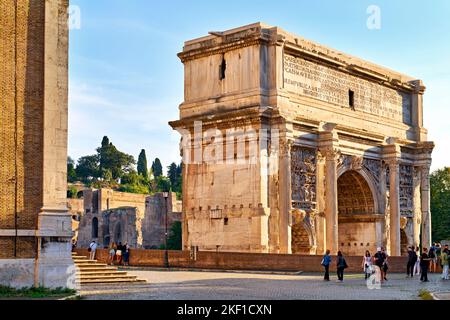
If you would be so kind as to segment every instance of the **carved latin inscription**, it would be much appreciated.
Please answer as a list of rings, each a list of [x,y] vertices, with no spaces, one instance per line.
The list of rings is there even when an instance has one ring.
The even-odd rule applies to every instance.
[[[295,93],[315,98],[330,103],[345,107],[349,107],[349,92],[352,91],[353,107],[354,109],[382,117],[409,124],[411,123],[411,98],[409,94],[392,89],[370,81],[366,80],[338,71],[334,69],[304,60],[304,59],[285,54],[284,57],[284,85],[286,89]]]

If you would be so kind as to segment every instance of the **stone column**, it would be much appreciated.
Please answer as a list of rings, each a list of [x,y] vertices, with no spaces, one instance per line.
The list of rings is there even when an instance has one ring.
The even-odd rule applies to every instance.
[[[330,123],[321,123],[319,130],[319,150],[325,157],[325,204],[325,210],[324,211],[326,222],[325,221],[326,246],[325,250],[330,250],[333,255],[337,254],[339,248],[338,225],[338,210],[337,171],[338,161],[340,156],[338,135],[335,130],[336,124]]]
[[[317,152],[317,171],[316,182],[317,194],[317,209],[316,222],[317,248],[317,254],[324,254],[326,250],[326,223],[324,209],[325,211],[325,157],[320,153],[322,152]]]
[[[74,268],[71,252],[72,225],[72,219],[67,207],[67,159],[68,71],[68,39],[67,14],[68,0],[49,1],[45,0],[45,51],[44,56],[45,62],[44,81],[45,85],[44,94],[43,170],[43,205],[38,217],[38,250],[35,268],[35,286],[54,287],[75,287]]]
[[[288,141],[280,142],[279,179],[280,218],[279,222],[280,254],[292,254],[291,241],[291,216],[290,218],[292,196],[291,195],[291,153],[292,141]]]
[[[401,247],[400,224],[400,219],[401,215],[400,211],[399,190],[399,164],[397,160],[390,160],[388,162],[390,173],[390,225],[390,256],[401,256]]]
[[[427,165],[422,167],[421,174],[421,199],[422,221],[422,248],[430,248],[432,242],[431,225],[430,197],[430,179],[429,177],[430,167],[431,166]]]
[[[413,243],[415,247],[420,246],[420,227],[422,223],[422,219],[421,196],[421,171],[420,167],[414,167],[413,190],[413,204],[414,208],[413,215]]]
[[[339,249],[338,226],[338,202],[337,179],[337,168],[338,160],[340,155],[337,149],[330,149],[325,154],[326,158],[325,167],[325,206],[326,228],[326,249],[330,250],[332,254],[337,254]]]

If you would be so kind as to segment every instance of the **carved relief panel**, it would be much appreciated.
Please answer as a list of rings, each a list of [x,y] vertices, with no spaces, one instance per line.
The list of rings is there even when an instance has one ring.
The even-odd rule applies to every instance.
[[[316,184],[317,158],[316,151],[312,149],[293,146],[291,152],[291,166],[292,200],[292,204],[293,208],[307,210],[314,210],[316,207]]]
[[[414,193],[413,170],[413,166],[407,165],[399,165],[400,173],[399,186],[400,208],[402,215],[408,215],[413,213],[414,203],[413,205]]]

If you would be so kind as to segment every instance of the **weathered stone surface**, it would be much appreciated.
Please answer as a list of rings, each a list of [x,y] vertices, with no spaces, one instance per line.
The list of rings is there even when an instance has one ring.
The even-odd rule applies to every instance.
[[[71,218],[67,211],[66,199],[67,179],[67,145],[68,53],[67,0],[38,1],[24,0],[2,1],[0,5],[0,18],[2,25],[0,32],[0,76],[2,83],[0,90],[1,109],[0,116],[0,243],[2,250],[0,259],[8,259],[5,268],[14,269],[14,265],[19,271],[16,278],[9,280],[0,276],[0,285],[20,286],[30,285],[30,277],[34,278],[31,284],[52,287],[66,287],[69,276],[65,272],[57,273],[55,269],[66,270],[73,265],[70,250],[70,244],[72,236]],[[30,260],[34,261],[32,268],[26,270],[31,264]],[[11,259],[17,259],[15,263],[11,264]]]
[[[430,221],[428,176],[434,144],[427,141],[427,131],[423,126],[423,83],[419,80],[304,39],[276,27],[256,23],[186,42],[179,56],[185,67],[185,100],[180,106],[180,119],[169,124],[182,134],[181,152],[183,157],[183,248],[197,247],[201,250],[221,251],[322,254],[326,249],[361,255],[368,249],[373,252],[377,246],[385,246],[391,255],[401,255],[401,246],[417,244],[420,223],[425,229],[422,238],[423,246],[430,244]],[[421,172],[421,177],[414,180],[413,172]]]
[[[152,196],[119,192],[108,189],[92,190],[88,189],[83,192],[84,209],[85,211],[81,218],[78,230],[77,246],[80,248],[87,248],[93,239],[102,247],[107,247],[113,242],[117,244],[121,242],[123,244],[127,243],[132,248],[158,248],[165,243],[165,219],[166,207],[168,210],[168,233],[173,223],[181,220],[181,201],[177,201],[175,193],[170,193],[166,204],[162,192]]]

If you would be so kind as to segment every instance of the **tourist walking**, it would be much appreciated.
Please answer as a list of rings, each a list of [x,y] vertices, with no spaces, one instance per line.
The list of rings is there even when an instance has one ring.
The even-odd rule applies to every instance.
[[[373,273],[372,259],[371,255],[369,251],[366,251],[366,252],[363,258],[363,268],[365,276],[365,280],[367,280]]]
[[[116,253],[116,248],[117,248],[115,243],[114,242],[110,245],[109,250],[109,258],[108,263],[111,265],[115,264],[114,263],[114,261]]]
[[[429,271],[433,273],[437,272],[436,271],[437,258],[436,253],[436,243],[433,243],[433,244],[428,252],[428,256],[430,260],[430,264]]]
[[[349,267],[348,266],[344,257],[341,251],[338,252],[337,263],[337,275],[338,279],[337,282],[343,282],[344,276],[344,270]]]
[[[130,248],[128,244],[129,243],[125,243],[125,245],[123,247],[124,252],[123,253],[123,257],[124,265],[127,266],[129,265],[129,260]]]
[[[386,251],[384,247],[382,247],[381,250],[382,250],[382,254],[384,257],[383,269],[384,279],[386,281],[388,281],[387,276],[387,272],[389,268],[388,261],[389,256]]]
[[[414,266],[416,265],[417,259],[417,255],[414,249],[414,247],[408,247],[408,253],[407,272],[407,277],[409,277],[410,275],[411,279],[414,275]]]
[[[441,251],[441,261],[443,270],[442,277],[443,280],[449,280],[449,274],[448,276],[449,268],[449,253],[448,246]]]
[[[384,268],[385,256],[382,251],[382,248],[378,246],[377,251],[374,256],[374,260],[375,268],[377,276],[377,282],[383,283],[384,279],[385,279],[384,274]]]
[[[96,241],[92,241],[90,245],[89,246],[88,250],[90,254],[90,255],[89,259],[91,260],[95,260],[97,245]]]
[[[420,248],[417,246],[415,250],[417,258],[416,262],[414,266],[414,275],[420,275],[421,271],[420,266]]]
[[[327,250],[326,253],[323,258],[321,263],[325,270],[324,279],[324,281],[330,281],[329,272],[329,268],[332,261],[330,254],[330,250]]]
[[[427,248],[424,248],[421,257],[420,262],[421,272],[421,276],[420,280],[423,282],[429,282],[427,275],[428,275],[428,271],[431,259],[429,257]]]

